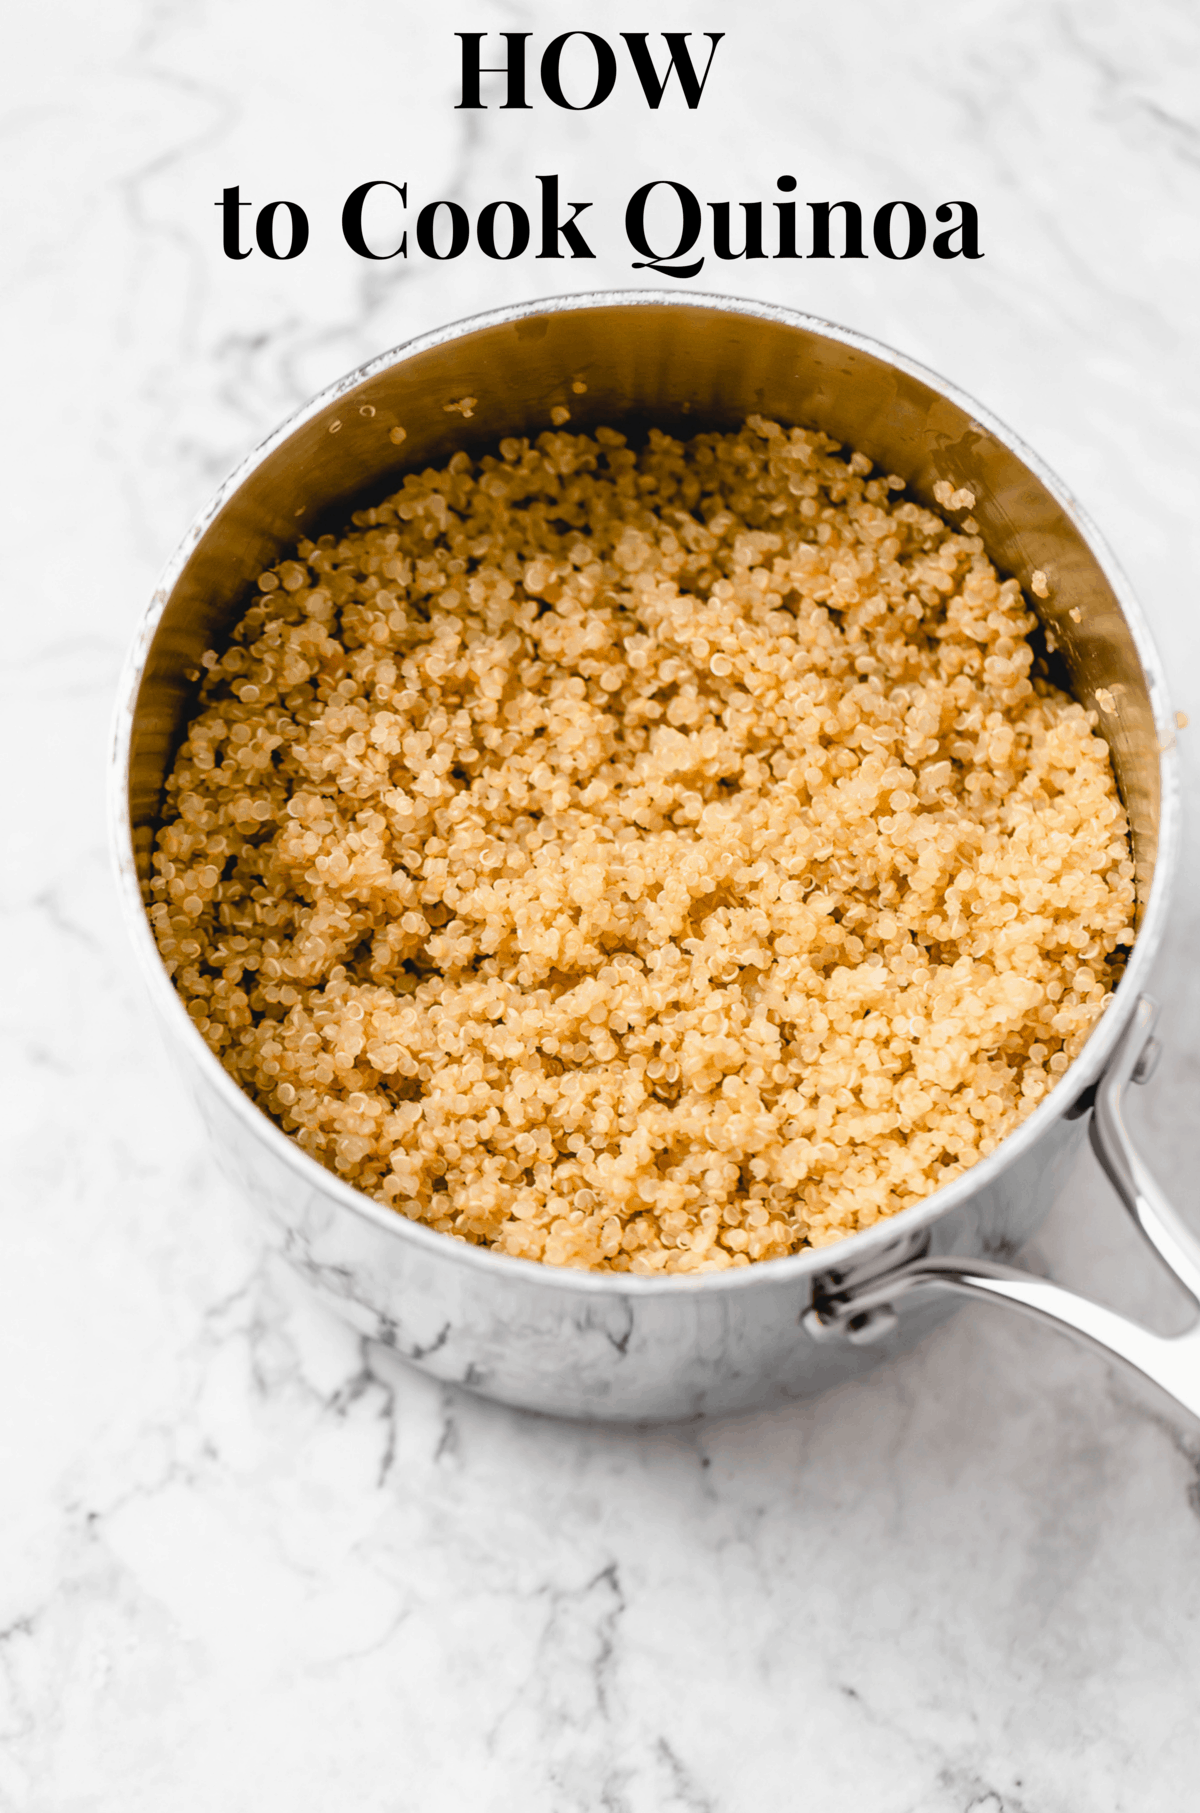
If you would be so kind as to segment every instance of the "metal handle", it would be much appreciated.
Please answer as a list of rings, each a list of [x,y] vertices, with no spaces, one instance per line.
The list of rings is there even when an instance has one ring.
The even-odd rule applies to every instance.
[[[918,1288],[934,1287],[1008,1305],[1058,1327],[1120,1361],[1200,1421],[1200,1316],[1181,1336],[1159,1336],[1123,1316],[1058,1285],[1012,1267],[982,1259],[919,1255],[858,1285],[837,1286],[818,1298],[803,1321],[815,1339],[871,1340],[894,1323],[894,1301]],[[1127,1031],[1097,1089],[1090,1127],[1092,1146],[1125,1207],[1161,1260],[1200,1309],[1200,1244],[1168,1202],[1135,1150],[1122,1112],[1129,1083],[1145,1081],[1158,1055],[1152,1032],[1158,1004],[1144,995],[1138,1001]]]

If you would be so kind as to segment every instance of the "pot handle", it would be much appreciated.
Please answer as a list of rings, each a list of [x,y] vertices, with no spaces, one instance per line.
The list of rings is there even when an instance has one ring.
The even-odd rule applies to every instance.
[[[855,1283],[830,1278],[818,1282],[813,1305],[803,1319],[808,1333],[818,1340],[872,1341],[895,1325],[894,1301],[916,1289],[934,1287],[1005,1304],[1058,1327],[1131,1369],[1200,1421],[1200,1316],[1181,1336],[1159,1336],[1123,1316],[1050,1281],[1009,1266],[984,1259],[921,1255]],[[1200,1243],[1166,1199],[1134,1147],[1123,1113],[1126,1088],[1149,1077],[1159,1052],[1152,1033],[1158,1005],[1147,995],[1138,1000],[1130,1025],[1097,1089],[1089,1130],[1094,1151],[1127,1210],[1162,1261],[1200,1310]]]

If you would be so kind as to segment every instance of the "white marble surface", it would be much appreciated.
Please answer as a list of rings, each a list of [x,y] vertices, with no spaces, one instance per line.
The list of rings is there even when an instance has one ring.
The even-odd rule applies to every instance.
[[[980,0],[695,9],[662,1],[564,12],[546,0],[424,9],[407,0],[117,0],[107,5],[22,8],[8,25],[0,342],[7,371],[4,460],[5,1124],[0,1244],[0,1808],[5,1813],[460,1813],[739,1813],[782,1808],[897,1813],[1175,1813],[1200,1794],[1200,1441],[1064,1340],[986,1310],[967,1310],[914,1354],[865,1383],[787,1412],[671,1432],[565,1427],[446,1392],[361,1344],[260,1256],[252,1216],[229,1197],[157,1041],[116,913],[101,816],[107,727],[118,663],[158,568],[215,483],[253,442],[314,388],[396,340],[496,300],[632,280],[619,212],[637,182],[675,173],[707,199],[770,196],[777,173],[795,171],[801,198],[972,198],[982,211],[984,260],[706,268],[705,285],[789,301],[873,332],[932,363],[995,409],[1057,466],[1102,524],[1142,595],[1184,707],[1200,726],[1197,522],[1200,10],[1169,0]],[[580,116],[455,113],[454,30],[706,29],[718,11],[729,36],[698,114],[608,106]],[[524,191],[547,169],[607,209],[594,266],[361,264],[335,240],[340,198],[374,175],[475,202]],[[1138,1110],[1163,1182],[1196,1213],[1200,844],[1194,828],[1161,979],[1167,1056]],[[1148,1315],[1173,1303],[1086,1161],[1031,1257],[1060,1276]],[[314,242],[294,264],[223,260],[212,202],[233,181],[256,203],[286,194],[310,207]],[[1181,736],[1194,794],[1196,730]]]

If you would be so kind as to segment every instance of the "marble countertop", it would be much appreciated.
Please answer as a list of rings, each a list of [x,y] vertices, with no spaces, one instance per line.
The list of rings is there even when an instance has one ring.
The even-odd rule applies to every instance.
[[[1144,602],[1183,708],[1200,727],[1198,600],[1200,11],[1168,0],[786,7],[757,0],[723,10],[727,39],[696,114],[614,100],[590,113],[456,113],[455,30],[529,30],[537,48],[565,25],[551,0],[425,8],[394,0],[82,5],[25,9],[10,28],[0,323],[7,375],[4,720],[8,757],[3,1204],[0,1208],[0,1810],[4,1813],[461,1813],[739,1813],[777,1808],[890,1813],[1168,1813],[1195,1806],[1200,1762],[1200,1436],[1056,1334],[971,1307],[893,1366],[821,1400],[716,1424],[637,1430],[555,1424],[443,1389],[357,1339],[263,1253],[252,1215],[221,1182],[187,1094],[167,1065],[119,922],[102,817],[107,734],[119,662],[156,575],[190,518],[237,459],[311,391],[390,344],[480,307],[556,290],[643,283],[618,228],[625,197],[651,176],[679,176],[704,199],[770,197],[781,171],[798,175],[799,197],[975,201],[984,258],[706,266],[704,287],[782,300],[873,333],[945,372],[1041,450],[1102,525]],[[527,193],[546,170],[608,211],[592,264],[360,262],[337,239],[340,198],[374,176],[468,204]],[[1160,974],[1165,1058],[1136,1112],[1162,1182],[1194,1219],[1200,1151],[1200,843],[1193,823]],[[1175,1301],[1086,1157],[1029,1261],[1146,1317],[1179,1316]],[[213,202],[235,181],[255,204],[289,195],[310,209],[313,242],[294,262],[224,259]],[[711,19],[666,0],[570,16],[582,29],[708,29]],[[1180,737],[1193,799],[1200,728]]]

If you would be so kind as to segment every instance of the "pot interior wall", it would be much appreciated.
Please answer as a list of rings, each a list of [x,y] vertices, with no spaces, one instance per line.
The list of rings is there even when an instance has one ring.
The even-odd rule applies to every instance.
[[[166,772],[191,710],[196,685],[186,677],[236,621],[257,574],[305,535],[339,524],[356,504],[387,494],[409,470],[443,464],[458,448],[480,453],[508,434],[536,436],[549,427],[552,407],[566,406],[573,430],[607,424],[634,432],[652,423],[680,434],[739,425],[749,412],[820,429],[905,479],[918,500],[935,507],[932,487],[941,478],[974,491],[974,514],[995,564],[1030,591],[1030,576],[1039,569],[1049,577],[1049,597],[1036,605],[1059,648],[1075,695],[1099,711],[1132,827],[1140,900],[1146,899],[1156,854],[1159,807],[1158,739],[1150,692],[1132,633],[1102,568],[1061,504],[1025,463],[989,430],[927,384],[869,352],[796,322],[730,309],[649,301],[558,306],[457,334],[350,385],[274,447],[204,524],[168,599],[148,657],[137,703],[131,754],[130,805],[138,867],[148,867]]]

